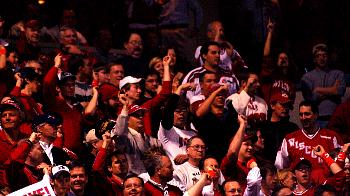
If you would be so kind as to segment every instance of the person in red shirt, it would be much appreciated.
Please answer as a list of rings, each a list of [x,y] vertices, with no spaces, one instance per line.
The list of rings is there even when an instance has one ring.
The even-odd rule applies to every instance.
[[[91,114],[96,110],[98,93],[96,89],[93,90],[93,97],[83,111],[83,105],[76,101],[74,96],[75,94],[75,76],[67,72],[61,72],[59,81],[57,75],[58,75],[60,68],[62,64],[62,56],[58,54],[55,58],[55,64],[49,71],[46,75],[44,79],[43,85],[44,103],[45,101],[48,110],[56,112],[62,116],[63,120],[63,146],[72,151],[76,153],[80,153],[82,149],[82,130],[85,117]]]
[[[31,130],[30,129],[30,122],[37,116],[43,114],[42,108],[33,97],[32,95],[33,95],[39,92],[41,86],[40,75],[36,73],[34,69],[29,67],[24,67],[26,68],[22,68],[19,72],[15,74],[16,82],[17,80],[16,85],[12,90],[10,94],[12,96],[17,97],[22,104],[24,108],[24,111],[26,115],[26,121],[28,121],[28,123],[23,123],[22,128]]]
[[[18,102],[11,99],[7,99],[0,106],[1,118],[0,141],[0,184],[7,186],[8,184],[5,171],[9,164],[13,161],[20,161],[24,162],[26,156],[29,152],[32,145],[36,139],[38,133],[24,133],[20,128],[20,126],[23,121],[25,117],[24,113],[21,108]]]
[[[295,164],[300,161],[300,158],[304,158],[309,160],[312,164],[313,170],[311,176],[316,181],[323,181],[328,174],[329,170],[327,166],[322,159],[315,155],[314,151],[312,149],[314,146],[321,145],[325,148],[325,151],[331,151],[336,148],[340,147],[343,143],[342,140],[338,134],[331,130],[326,129],[322,129],[317,125],[316,120],[318,116],[318,107],[310,101],[302,101],[299,106],[299,115],[302,126],[302,129],[291,133],[286,136],[283,141],[279,151],[277,153],[275,164],[278,169],[283,169]]]
[[[125,154],[117,150],[112,153],[108,156],[108,148],[111,143],[111,137],[109,132],[102,135],[103,141],[102,145],[98,152],[94,163],[92,168],[94,177],[94,184],[98,187],[100,187],[99,191],[104,194],[107,195],[119,196],[122,195],[123,187],[123,183],[128,173],[128,168],[129,168],[127,159]],[[105,174],[104,165],[107,165],[107,169],[110,175]]]
[[[293,192],[296,195],[313,196],[315,192],[317,185],[328,184],[336,188],[337,191],[341,191],[343,187],[345,180],[345,174],[341,167],[334,161],[324,149],[321,145],[316,145],[313,149],[315,155],[320,158],[326,163],[333,175],[329,177],[324,181],[319,183],[311,181],[311,177],[312,165],[310,161],[306,159],[302,159],[302,160],[298,162],[294,168],[295,175],[297,182],[297,184]]]
[[[238,130],[233,138],[231,142],[227,153],[221,163],[221,170],[226,179],[231,179],[229,178],[237,179],[241,185],[244,192],[247,184],[246,177],[250,169],[250,165],[254,159],[253,155],[254,153],[254,147],[253,149],[254,144],[257,140],[257,137],[254,132],[246,131],[247,122],[244,116],[238,115],[238,118],[240,126]]]

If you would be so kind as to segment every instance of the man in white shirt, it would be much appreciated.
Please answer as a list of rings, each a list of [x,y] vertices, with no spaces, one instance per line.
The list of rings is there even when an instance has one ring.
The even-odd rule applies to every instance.
[[[256,95],[257,91],[260,86],[259,79],[256,73],[248,73],[246,78],[245,76],[241,82],[241,87],[240,92],[234,94],[230,96],[226,99],[226,103],[227,107],[233,107],[237,112],[237,113],[248,117],[248,119],[255,116],[259,116],[263,119],[261,120],[266,120],[268,107],[265,101],[261,98],[257,96]]]
[[[192,187],[199,180],[201,176],[201,173],[199,167],[199,163],[205,156],[206,146],[203,140],[198,136],[193,136],[187,141],[186,150],[188,157],[188,161],[180,165],[175,169],[174,174],[174,179],[180,183],[181,185],[180,190],[185,191]]]

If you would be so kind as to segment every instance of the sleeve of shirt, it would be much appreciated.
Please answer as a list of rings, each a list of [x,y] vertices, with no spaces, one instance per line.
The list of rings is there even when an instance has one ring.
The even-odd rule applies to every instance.
[[[339,147],[343,146],[343,142],[340,136],[334,132],[335,134],[333,137],[333,147],[336,148],[341,148]]]
[[[245,189],[244,196],[257,195],[259,195],[259,191],[261,190],[261,182],[262,178],[260,173],[260,169],[257,167],[253,167],[249,172],[247,176],[247,188]]]
[[[118,115],[115,127],[112,131],[111,136],[112,137],[116,135],[120,136],[123,135],[127,135],[128,133],[128,116],[125,112],[124,114],[122,109],[122,113],[119,115]]]
[[[339,72],[336,77],[339,82],[339,85],[337,89],[337,92],[339,96],[343,96],[345,94],[346,88],[346,82],[344,78],[344,73],[340,71]]]
[[[163,146],[167,143],[169,142],[168,134],[169,130],[163,129],[165,128],[161,125],[163,124],[160,124],[158,132],[158,138],[159,140]]]
[[[227,98],[229,100],[231,100],[232,105],[237,112],[237,113],[242,114],[246,114],[246,109],[250,99],[250,97],[244,90],[239,93],[234,94]]]
[[[306,100],[311,100],[313,95],[312,94],[312,83],[309,78],[306,74],[304,74],[301,79],[301,87],[303,98]]]
[[[283,141],[279,151],[278,151],[276,156],[275,165],[277,169],[283,169],[288,167],[289,163],[288,152],[288,148],[286,139],[283,139]]]
[[[185,175],[183,171],[182,173],[181,167],[178,167],[178,168],[174,170],[173,175],[174,180],[178,182],[179,184],[180,191],[181,189],[183,192],[186,191],[186,175]]]

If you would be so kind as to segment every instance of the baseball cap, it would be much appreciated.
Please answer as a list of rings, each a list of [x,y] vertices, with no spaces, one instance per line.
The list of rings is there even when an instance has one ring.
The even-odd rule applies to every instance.
[[[121,89],[127,84],[133,84],[138,83],[143,79],[141,78],[135,78],[131,76],[128,76],[124,77],[121,81],[120,79],[119,85],[119,89]]]
[[[96,137],[101,140],[102,140],[102,136],[105,132],[110,131],[113,129],[116,123],[116,121],[107,119],[101,119],[103,120],[99,120],[96,124],[96,128],[94,132]]]
[[[42,23],[41,25],[40,21],[36,20],[30,20],[26,22],[25,25],[26,28],[37,29],[39,29],[39,31],[42,27]]]
[[[303,168],[303,165],[305,168],[305,166],[311,169],[312,167],[312,165],[310,161],[304,158],[299,158],[302,159],[293,166],[292,167],[293,171],[297,170],[298,169]]]
[[[143,111],[143,112],[147,111],[147,109],[141,106],[134,104],[135,105],[131,105],[129,108],[129,110],[128,114],[130,115],[134,113],[139,111]]]
[[[96,137],[95,133],[95,129],[92,129],[86,134],[84,143],[92,143],[94,141],[100,140]]]
[[[61,85],[65,83],[65,81],[66,83],[68,79],[71,79],[75,81],[76,79],[76,77],[70,73],[68,72],[61,72],[61,75],[60,73],[58,77],[59,79],[59,84]]]
[[[68,167],[63,165],[56,165],[58,166],[54,166],[52,169],[52,174],[53,178],[57,178],[59,175],[66,174],[68,177],[70,174],[70,172]]]
[[[312,54],[315,55],[315,54],[318,50],[322,50],[327,51],[327,45],[323,43],[319,43],[319,44],[314,45],[312,49]]]
[[[110,99],[115,96],[118,96],[119,90],[115,85],[108,83],[103,83],[99,88],[99,93],[101,97],[101,100],[104,102],[108,101]]]
[[[5,100],[2,104],[1,102],[0,108],[0,112],[2,112],[8,109],[16,109],[20,111],[22,111],[22,109],[20,105],[20,103],[15,100],[11,99],[9,99]]]
[[[57,114],[51,113],[46,113],[48,114],[43,114],[38,116],[34,118],[32,126],[34,128],[39,125],[44,123],[48,123],[48,124],[57,126],[58,125],[62,124],[63,120],[62,121],[62,117]]]
[[[282,104],[291,102],[293,100],[290,100],[289,96],[285,93],[280,92],[276,92],[271,96],[270,101],[272,103],[277,102],[282,103]]]

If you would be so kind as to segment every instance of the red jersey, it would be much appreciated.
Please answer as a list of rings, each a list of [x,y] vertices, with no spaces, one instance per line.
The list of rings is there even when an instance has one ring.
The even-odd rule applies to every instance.
[[[289,134],[285,137],[279,150],[277,154],[275,164],[278,169],[293,167],[302,159],[308,159],[312,164],[313,171],[321,170],[325,171],[323,176],[327,176],[329,170],[327,165],[325,164],[321,158],[316,156],[313,151],[313,147],[318,145],[322,145],[327,153],[336,148],[338,148],[343,145],[342,139],[340,137],[337,133],[331,130],[325,129],[319,129],[316,133],[308,135],[304,130],[300,130],[293,132]]]

